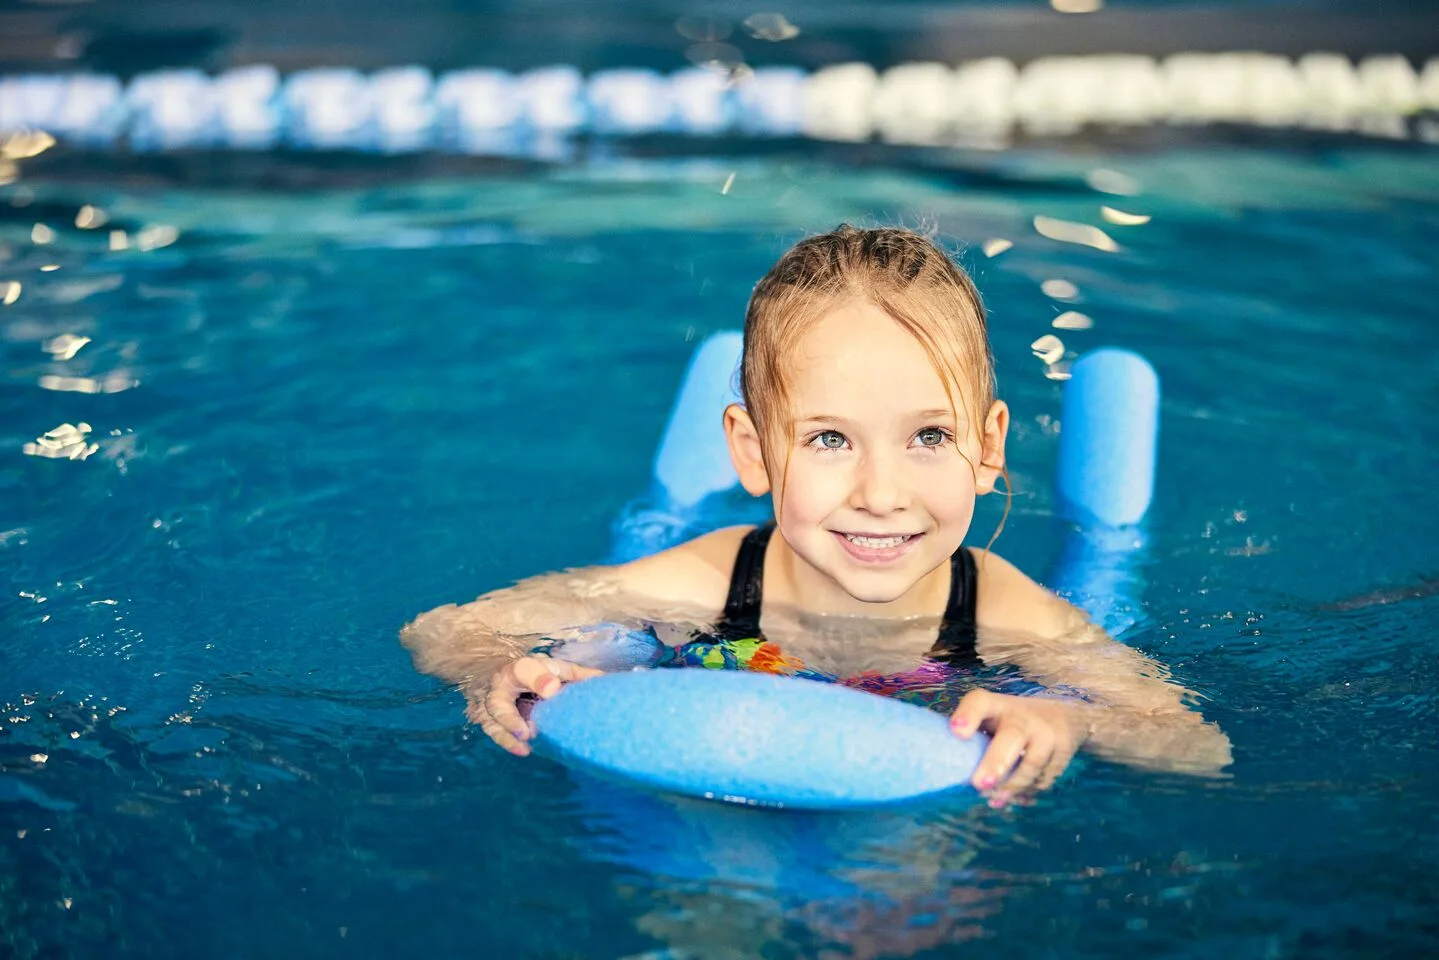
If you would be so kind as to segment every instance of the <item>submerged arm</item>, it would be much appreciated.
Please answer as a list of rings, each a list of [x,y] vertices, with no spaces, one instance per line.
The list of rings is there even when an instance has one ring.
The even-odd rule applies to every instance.
[[[401,641],[410,652],[417,669],[452,683],[464,684],[488,676],[501,666],[529,652],[542,638],[563,636],[582,626],[620,618],[614,604],[619,582],[611,568],[594,567],[534,577],[507,588],[492,591],[465,605],[447,604],[428,611],[401,629]]]
[[[1140,767],[1204,775],[1218,774],[1232,759],[1228,738],[1215,724],[1206,721],[1190,704],[1198,695],[1174,682],[1165,666],[1114,640],[1075,611],[1072,629],[1054,637],[1033,636],[994,637],[985,648],[986,660],[1012,663],[1033,679],[1059,691],[1072,691],[1085,697],[1087,702],[1065,704],[1080,725],[1083,747],[1100,756]]]
[[[720,530],[658,554],[618,566],[581,568],[534,577],[486,594],[466,605],[447,604],[424,613],[402,630],[400,638],[413,655],[417,669],[457,684],[528,652],[543,638],[583,639],[595,625],[609,624],[635,628],[654,626],[665,628],[660,639],[676,640],[689,629],[714,623],[723,607],[734,550],[747,527]]]
[[[599,675],[600,671],[555,658],[529,654],[544,639],[580,639],[591,625],[632,619],[621,598],[620,579],[612,568],[591,568],[533,578],[483,596],[467,605],[445,605],[421,615],[401,631],[401,640],[411,652],[417,669],[457,685],[467,700],[466,716],[502,747],[519,756],[528,755],[532,726],[521,712],[518,701],[527,694],[547,698],[557,693],[563,684]]]
[[[401,630],[401,640],[410,651],[417,669],[459,686],[469,702],[466,714],[507,750],[522,755],[529,752],[525,742],[533,731],[516,707],[516,698],[529,693],[551,697],[563,683],[596,675],[599,671],[549,657],[526,656],[543,639],[583,639],[605,635],[602,625],[636,628],[654,626],[662,640],[681,643],[690,627],[713,623],[723,605],[729,559],[744,528],[729,528],[647,558],[617,567],[591,567],[536,577],[490,593],[464,605],[447,604],[421,615]]]
[[[1031,678],[1059,692],[1070,691],[1085,697],[1085,702],[1038,697],[1016,698],[984,693],[956,711],[955,728],[964,734],[1008,713],[1015,717],[1010,725],[1020,731],[1001,742],[976,779],[998,777],[1024,754],[1018,777],[1020,789],[1036,782],[1042,786],[1059,774],[1074,750],[1081,747],[1107,759],[1145,768],[1215,776],[1233,760],[1227,736],[1190,706],[1198,695],[1174,682],[1165,666],[1112,639],[1075,607],[1050,593],[997,556],[989,555],[980,596],[980,653],[986,664],[1013,664]],[[1022,735],[1027,724],[1040,741],[1034,758]],[[1053,759],[1044,756],[1054,740]]]

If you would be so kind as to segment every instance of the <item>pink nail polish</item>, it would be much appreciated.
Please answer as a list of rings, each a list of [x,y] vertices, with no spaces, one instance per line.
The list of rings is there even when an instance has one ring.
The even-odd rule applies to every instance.
[[[996,783],[996,778],[992,776],[985,776],[979,782],[980,789],[990,789],[994,787]]]

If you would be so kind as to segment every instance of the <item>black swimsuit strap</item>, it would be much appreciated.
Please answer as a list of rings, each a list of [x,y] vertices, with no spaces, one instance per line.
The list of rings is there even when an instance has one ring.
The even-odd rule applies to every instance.
[[[976,648],[976,613],[978,569],[972,553],[962,545],[951,557],[951,580],[949,597],[937,640],[929,655],[932,659],[939,659],[954,665],[973,666],[981,665]]]
[[[958,666],[978,666],[982,664],[976,650],[977,565],[971,552],[962,545],[951,557],[951,582],[946,608],[935,645],[927,654],[932,658]],[[723,616],[714,633],[718,638],[731,640],[758,637],[763,593],[764,557],[775,526],[772,522],[754,528],[743,539],[736,557]]]
[[[756,527],[745,536],[739,549],[733,569],[729,591],[722,620],[715,631],[728,639],[738,639],[758,636],[762,597],[764,559],[768,543],[774,531],[774,523],[768,523]]]

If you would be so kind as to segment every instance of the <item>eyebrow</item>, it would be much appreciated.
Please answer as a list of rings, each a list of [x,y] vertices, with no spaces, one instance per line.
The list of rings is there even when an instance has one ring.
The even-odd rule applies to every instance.
[[[919,420],[933,420],[954,417],[957,422],[964,422],[964,417],[956,415],[956,411],[946,408],[933,408],[924,410],[916,411],[908,415],[908,419]],[[816,414],[797,418],[795,423],[817,423],[842,425],[850,422],[847,418],[830,415]]]

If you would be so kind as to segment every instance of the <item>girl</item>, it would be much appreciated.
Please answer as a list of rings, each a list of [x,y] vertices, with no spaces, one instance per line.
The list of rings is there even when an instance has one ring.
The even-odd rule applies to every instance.
[[[1186,706],[1184,689],[1167,682],[1163,668],[1103,635],[1083,614],[992,553],[962,547],[978,495],[990,494],[1004,475],[1008,408],[995,395],[984,308],[970,279],[929,239],[909,230],[841,228],[792,247],[757,285],[746,313],[740,404],[725,410],[723,425],[740,482],[752,496],[772,496],[773,524],[722,529],[637,561],[534,578],[459,607],[447,605],[420,616],[402,632],[419,669],[460,685],[469,702],[468,716],[506,750],[526,756],[532,729],[516,705],[526,693],[544,698],[600,672],[556,657],[525,655],[535,636],[576,636],[586,624],[617,623],[650,627],[669,644],[741,642],[748,661],[772,670],[872,677],[913,667],[924,660],[1017,667],[1035,681],[1080,693],[1082,698],[1023,697],[974,689],[953,710],[951,725],[961,738],[985,729],[993,739],[972,780],[995,806],[1052,784],[1080,747],[1134,764],[1215,773],[1230,760],[1227,738]]]

